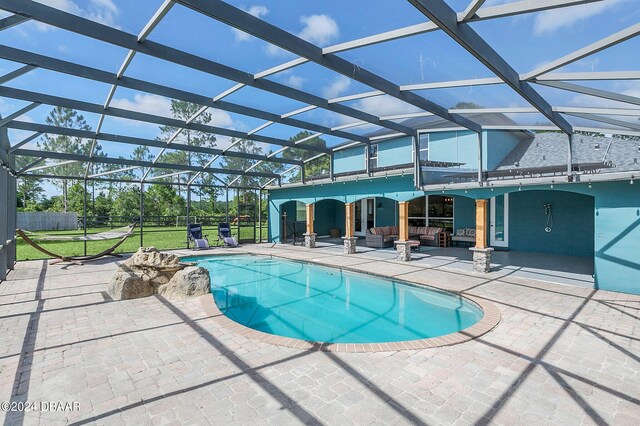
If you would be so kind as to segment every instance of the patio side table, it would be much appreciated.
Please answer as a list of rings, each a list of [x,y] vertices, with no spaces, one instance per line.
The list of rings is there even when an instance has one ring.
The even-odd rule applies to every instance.
[[[448,232],[440,232],[438,235],[438,246],[442,248],[450,247],[451,245],[451,234]]]

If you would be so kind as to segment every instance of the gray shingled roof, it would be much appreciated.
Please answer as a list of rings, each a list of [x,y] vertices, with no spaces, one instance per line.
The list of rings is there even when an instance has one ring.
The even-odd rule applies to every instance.
[[[640,170],[640,140],[627,140],[611,137],[592,136],[575,134],[572,147],[574,164],[585,163],[606,163],[617,171]],[[506,156],[496,170],[510,170],[562,165],[566,164],[567,152],[567,136],[561,133],[549,132],[547,133],[536,133],[533,138],[521,142]]]

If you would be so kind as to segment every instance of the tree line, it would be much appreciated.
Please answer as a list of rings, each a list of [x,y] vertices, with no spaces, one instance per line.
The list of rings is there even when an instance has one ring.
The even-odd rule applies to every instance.
[[[130,216],[139,214],[140,184],[117,181],[139,181],[145,176],[144,203],[145,215],[160,216],[186,216],[187,183],[194,182],[200,186],[191,186],[191,215],[219,215],[225,212],[226,202],[223,185],[233,182],[233,186],[254,187],[260,183],[256,177],[173,170],[123,166],[100,163],[87,164],[73,161],[58,161],[33,172],[49,177],[32,177],[25,175],[18,177],[17,204],[19,211],[74,211],[83,216],[85,195],[87,199],[87,214],[93,216]],[[172,149],[172,146],[184,145],[209,148],[218,147],[218,139],[212,133],[160,125],[160,133],[155,140],[167,143],[167,149],[152,154],[148,146],[137,146],[128,158],[141,161],[166,163],[187,166],[206,167],[211,165],[212,155],[204,153]],[[99,157],[109,156],[98,141],[63,135],[45,134],[37,144],[39,150]],[[89,131],[93,130],[81,113],[69,108],[55,107],[46,118],[46,123],[51,126]],[[286,170],[285,165],[266,161],[257,164],[256,160],[238,157],[222,156],[216,167],[233,170],[247,170],[280,173]],[[211,123],[212,115],[208,112],[197,115],[201,106],[183,101],[171,100],[171,115],[177,119],[205,125]],[[256,192],[249,190],[229,191],[229,209],[232,214],[236,214],[237,204],[257,204]],[[260,155],[273,154],[251,140],[231,138],[229,150]],[[330,157],[326,155],[305,163],[305,175],[312,176],[328,174]],[[294,160],[308,160],[318,153],[298,148],[290,148],[282,152],[282,158]],[[16,170],[38,166],[32,157],[16,156]],[[109,182],[88,180],[86,195],[84,177],[108,172]],[[60,195],[47,196],[44,186],[44,181],[48,181],[60,190]],[[306,140],[303,144],[326,148],[326,141],[319,137]],[[312,136],[308,131],[302,131],[289,139],[294,142]],[[300,180],[301,173],[298,169],[287,174],[287,181]],[[172,186],[150,182],[172,183]],[[60,180],[52,175],[63,176]]]

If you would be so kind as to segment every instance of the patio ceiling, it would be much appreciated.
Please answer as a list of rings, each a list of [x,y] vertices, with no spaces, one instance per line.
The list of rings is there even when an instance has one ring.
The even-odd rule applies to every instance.
[[[0,95],[5,110],[0,125],[9,130],[12,154],[34,158],[18,174],[39,176],[66,161],[85,164],[84,175],[73,178],[104,178],[119,171],[138,170],[143,183],[191,172],[189,183],[196,186],[203,173],[211,174],[224,185],[232,188],[243,175],[253,178],[255,188],[261,188],[349,143],[368,144],[381,138],[366,135],[385,128],[389,135],[417,136],[417,130],[403,123],[408,117],[433,116],[451,124],[450,128],[481,132],[485,130],[556,130],[570,135],[579,130],[640,137],[640,100],[633,85],[640,77],[636,38],[640,31],[637,11],[622,16],[623,1],[581,0],[526,0],[514,1],[410,0],[376,5],[358,1],[344,5],[323,5],[327,13],[299,17],[296,11],[268,15],[266,6],[243,7],[217,0],[176,0],[110,3],[104,14],[122,15],[121,23],[110,22],[98,12],[87,13],[70,2],[56,2],[52,8],[47,0],[0,0],[0,69]],[[549,31],[538,21],[551,10],[563,17],[565,28],[584,15],[602,13],[608,2],[615,19],[598,29],[584,26],[556,36],[563,46],[554,49],[552,36],[544,44],[532,35],[521,34],[524,19],[535,18],[535,31]],[[337,25],[329,16],[353,13],[361,7],[364,20],[341,21],[344,30],[323,38],[289,30],[296,20],[323,19],[326,26]],[[43,123],[43,107],[69,107],[85,114],[93,130],[70,129]],[[78,137],[90,144],[89,154],[35,150],[35,143],[46,134]],[[201,107],[187,119],[172,118],[158,108],[140,107],[145,98],[156,106],[174,100],[187,101]],[[225,146],[198,147],[179,142],[185,129],[216,135]],[[168,151],[185,151],[209,156],[202,166],[185,166],[162,161]],[[423,49],[444,49],[447,54],[435,59],[425,78]],[[136,145],[155,150],[152,161],[127,159]],[[241,169],[223,168],[220,163],[225,157],[251,160],[251,165]],[[419,52],[419,73],[403,61],[402,52]],[[162,141],[149,132],[150,125],[177,129]],[[237,150],[239,140],[252,140],[263,153],[250,153]],[[264,41],[261,57],[242,45],[248,38]],[[218,123],[199,124],[196,119],[206,113],[225,118]],[[485,118],[492,114],[509,116],[511,123],[498,125]],[[304,160],[284,155],[291,148],[308,151]],[[318,136],[328,141],[325,147],[304,143]],[[116,165],[116,169],[95,172],[93,164]],[[311,135],[296,141],[290,139],[304,129]],[[107,148],[100,156],[96,151],[99,141]],[[236,43],[219,47],[234,34]],[[312,9],[311,3],[301,1],[298,7]],[[273,164],[273,172],[257,166]],[[625,61],[611,61],[612,55]]]

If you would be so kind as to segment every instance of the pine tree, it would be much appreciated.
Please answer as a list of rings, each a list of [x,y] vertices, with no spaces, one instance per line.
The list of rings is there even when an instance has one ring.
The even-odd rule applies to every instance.
[[[330,163],[330,155],[325,155],[305,164],[305,175],[310,177],[315,176],[327,175],[329,173]],[[289,148],[283,152],[282,157],[288,159],[300,160],[303,161],[316,156],[320,153],[317,152],[298,148]],[[322,148],[326,148],[326,140],[316,137],[305,141],[301,144]],[[302,131],[289,139],[290,141],[295,142],[302,139],[307,138],[313,134],[307,131]],[[292,179],[298,180],[301,172],[299,168],[297,171],[292,174]]]
[[[216,144],[216,136],[210,133],[189,129],[182,129],[179,135],[172,142],[172,144],[183,144],[191,146],[213,148]],[[178,150],[166,153],[162,156],[161,161],[174,164],[193,166],[204,166],[210,158],[209,154]],[[201,106],[184,101],[171,100],[171,110],[173,118],[185,121],[191,118],[200,110]],[[158,139],[162,141],[168,141],[179,128],[168,126],[160,126],[161,134]],[[190,122],[200,124],[207,124],[211,121],[212,117],[211,113],[206,112],[201,114]],[[189,172],[181,175],[184,181],[189,181],[196,172]]]
[[[38,147],[47,151],[67,153],[72,154],[89,155],[91,150],[91,144],[81,138],[62,135],[46,134],[42,142],[38,143]],[[86,122],[83,116],[73,109],[58,106],[51,111],[46,119],[46,123],[52,126],[77,129],[81,130],[90,131],[91,127]],[[59,165],[53,169],[56,174],[64,176],[78,176],[78,180],[82,178],[85,169],[82,163],[77,162]],[[61,188],[63,193],[62,198],[62,207],[65,212],[68,210],[68,186],[77,180],[75,179],[52,179],[52,183]],[[101,146],[97,143],[93,151],[94,155],[101,155]]]

